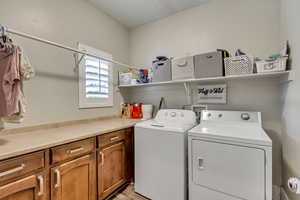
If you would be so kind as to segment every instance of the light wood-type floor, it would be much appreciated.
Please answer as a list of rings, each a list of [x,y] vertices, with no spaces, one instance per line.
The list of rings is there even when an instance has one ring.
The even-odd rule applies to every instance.
[[[139,195],[134,192],[133,185],[131,184],[129,185],[123,190],[122,190],[110,199],[111,200],[150,200],[146,198]]]

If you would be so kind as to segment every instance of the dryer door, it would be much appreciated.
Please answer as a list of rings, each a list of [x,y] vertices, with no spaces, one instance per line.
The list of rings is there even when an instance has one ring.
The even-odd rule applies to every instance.
[[[251,200],[265,200],[265,153],[263,149],[259,149],[241,146],[206,141],[198,140],[192,140],[192,170],[193,182],[198,185],[206,188],[218,193],[222,193],[237,198]]]

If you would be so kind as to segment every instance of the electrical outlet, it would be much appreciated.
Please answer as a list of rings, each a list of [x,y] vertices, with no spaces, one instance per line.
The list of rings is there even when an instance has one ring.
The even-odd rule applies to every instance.
[[[288,187],[293,193],[300,194],[300,181],[299,179],[295,177],[292,177],[288,179]]]

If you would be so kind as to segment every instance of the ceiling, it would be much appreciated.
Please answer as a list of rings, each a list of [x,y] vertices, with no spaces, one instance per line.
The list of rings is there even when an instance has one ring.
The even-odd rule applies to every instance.
[[[173,14],[182,10],[197,6],[209,0],[89,0],[95,5],[103,11],[123,24],[128,27],[131,28],[153,21]]]

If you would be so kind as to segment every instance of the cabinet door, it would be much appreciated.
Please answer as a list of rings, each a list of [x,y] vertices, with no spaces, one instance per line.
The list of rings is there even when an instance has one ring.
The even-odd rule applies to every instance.
[[[126,169],[125,160],[125,144],[124,140],[114,144],[101,149],[101,150],[98,155],[99,155],[98,160],[99,161],[98,168],[98,181],[99,197],[100,199],[104,199],[113,192],[119,187],[123,185],[126,181],[125,173]]]
[[[133,182],[134,180],[134,133],[133,128],[128,128],[130,129],[126,129],[126,136],[125,140],[126,148],[126,180],[129,182]]]
[[[6,185],[0,187],[0,200],[44,200],[46,199],[45,190],[45,180],[43,175],[32,175],[32,176],[16,181]]]
[[[55,168],[51,168],[51,200],[96,200],[96,172],[95,155],[91,154],[74,160],[63,164]]]

